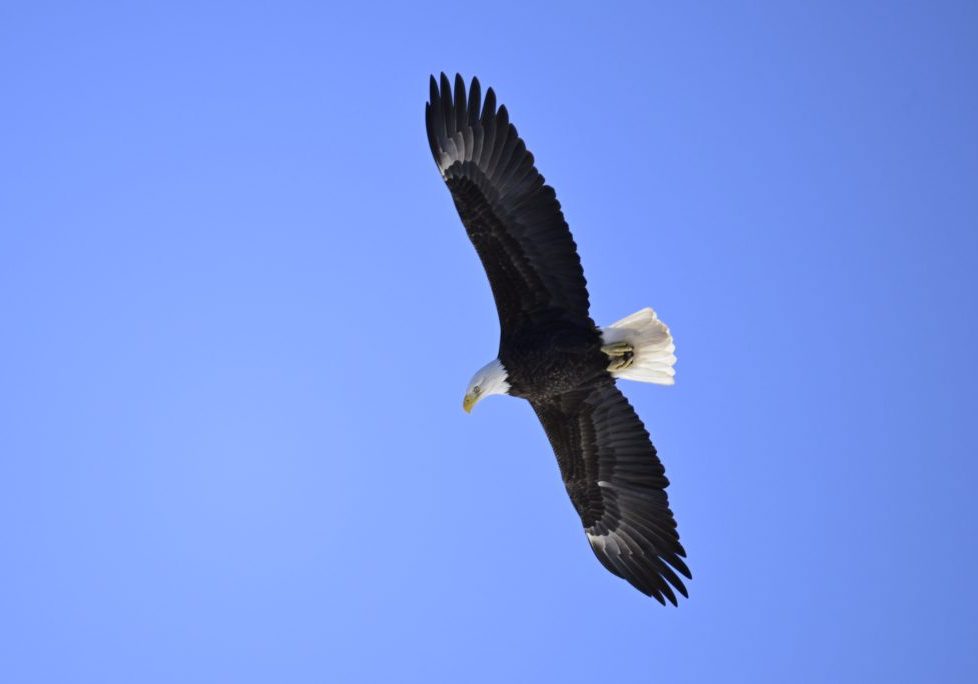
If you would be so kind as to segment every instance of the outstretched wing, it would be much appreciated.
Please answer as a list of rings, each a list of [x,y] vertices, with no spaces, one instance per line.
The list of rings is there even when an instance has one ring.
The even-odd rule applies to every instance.
[[[593,326],[588,312],[589,304],[586,283],[576,247],[553,190],[534,167],[533,158],[510,121],[505,106],[497,107],[494,93],[490,87],[483,103],[478,80],[474,78],[467,96],[463,78],[456,74],[454,92],[444,72],[439,83],[431,77],[429,102],[426,106],[426,126],[433,157],[449,188],[462,221],[484,265],[495,299],[503,336],[519,327],[559,317]]]
[[[646,429],[626,398],[610,379],[592,387],[552,397],[544,401],[531,401],[553,447],[568,494],[582,521],[593,551],[607,569],[626,580],[640,591],[664,603],[664,598],[676,605],[675,589],[684,596],[689,596],[677,572],[691,579],[690,572],[682,559],[685,555],[665,491],[668,481]]]

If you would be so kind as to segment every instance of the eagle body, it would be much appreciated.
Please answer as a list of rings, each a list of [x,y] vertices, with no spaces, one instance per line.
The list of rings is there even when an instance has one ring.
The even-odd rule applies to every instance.
[[[681,577],[691,578],[665,489],[669,484],[645,426],[617,386],[618,378],[668,385],[673,384],[674,344],[668,328],[648,307],[601,329],[592,321],[586,283],[575,243],[553,190],[536,169],[533,157],[490,88],[483,99],[479,80],[473,79],[468,90],[458,74],[453,85],[444,73],[438,81],[432,76],[425,120],[432,155],[488,276],[500,322],[499,355],[474,374],[462,405],[467,411],[490,394],[507,394],[529,401],[551,443],[565,487],[592,549],[603,566],[658,602],[677,604],[676,593],[688,595]]]
[[[599,330],[567,322],[555,321],[554,325],[545,327],[528,327],[515,331],[500,341],[498,358],[507,370],[510,395],[534,401],[543,401],[552,396],[587,386],[603,377],[610,379],[607,356],[601,351],[601,338]]]

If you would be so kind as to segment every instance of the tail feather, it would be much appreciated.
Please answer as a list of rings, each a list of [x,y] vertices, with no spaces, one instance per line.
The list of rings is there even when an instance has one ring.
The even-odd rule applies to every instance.
[[[665,385],[674,385],[675,345],[667,325],[659,320],[655,312],[650,308],[645,308],[602,329],[603,345],[626,343],[632,347],[634,356],[627,366],[611,371],[615,377]]]

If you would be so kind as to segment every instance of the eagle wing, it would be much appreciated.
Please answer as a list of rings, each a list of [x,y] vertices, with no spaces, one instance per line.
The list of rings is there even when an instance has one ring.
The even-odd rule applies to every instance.
[[[647,429],[611,378],[593,386],[531,402],[553,447],[568,494],[582,521],[592,549],[603,565],[644,593],[664,603],[666,599],[676,605],[675,589],[684,596],[689,595],[677,572],[691,579],[690,572],[682,559],[685,555],[665,491],[668,483]]]
[[[433,157],[449,189],[464,226],[484,266],[495,299],[503,337],[518,328],[558,317],[593,325],[589,315],[589,300],[580,259],[555,193],[535,167],[533,157],[509,120],[505,106],[498,107],[491,87],[482,102],[480,83],[474,78],[467,96],[462,76],[456,74],[454,92],[446,75],[441,73],[440,84],[431,76],[430,101],[426,105],[426,127]]]

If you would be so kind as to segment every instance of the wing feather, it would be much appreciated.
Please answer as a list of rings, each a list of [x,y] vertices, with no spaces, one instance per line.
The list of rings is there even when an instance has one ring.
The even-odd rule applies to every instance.
[[[596,385],[542,400],[531,401],[553,447],[568,494],[581,519],[593,551],[603,565],[644,593],[662,602],[677,603],[676,593],[688,596],[680,575],[691,578],[666,494],[668,481],[646,429],[625,397],[610,378]]]
[[[586,282],[574,242],[554,192],[534,166],[534,158],[512,124],[506,106],[496,106],[496,95],[490,87],[483,98],[479,80],[473,79],[467,95],[464,80],[456,74],[453,87],[447,75],[441,74],[439,79],[431,78],[429,102],[426,107],[426,127],[433,157],[448,186],[465,228],[483,263],[495,298],[503,336],[514,329],[533,325],[535,321],[552,320],[555,312],[564,319],[591,326]]]

